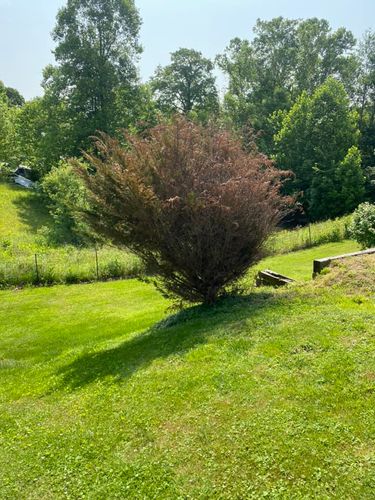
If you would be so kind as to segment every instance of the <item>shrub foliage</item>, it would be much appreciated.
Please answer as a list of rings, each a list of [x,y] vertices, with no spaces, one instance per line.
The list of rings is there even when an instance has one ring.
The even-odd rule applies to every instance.
[[[56,244],[62,243],[79,244],[92,243],[92,238],[88,227],[80,217],[80,209],[85,208],[87,203],[85,187],[81,180],[75,173],[69,163],[61,161],[58,166],[53,168],[48,174],[44,176],[40,185],[40,191],[46,201],[49,211],[52,216],[54,224],[49,228],[45,227],[43,233],[49,243]]]
[[[350,229],[351,234],[354,239],[364,248],[375,247],[375,204],[367,203],[362,203],[357,209],[354,213],[352,223]]]
[[[97,153],[85,155],[93,167],[91,172],[80,170],[90,194],[90,211],[86,214],[94,229],[118,245],[127,247],[142,258],[148,268],[156,277],[156,284],[167,296],[178,297],[193,302],[213,303],[225,291],[226,287],[242,277],[248,268],[261,258],[263,245],[285,210],[286,200],[279,193],[284,173],[275,169],[266,157],[255,152],[249,154],[242,149],[240,141],[230,136],[228,132],[198,125],[181,118],[175,118],[171,123],[159,125],[151,130],[147,137],[127,136],[127,147],[122,147],[117,140],[102,134],[96,141]]]

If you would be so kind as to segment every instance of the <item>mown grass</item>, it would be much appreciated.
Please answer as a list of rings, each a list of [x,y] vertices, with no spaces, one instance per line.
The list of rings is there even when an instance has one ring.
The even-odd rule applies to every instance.
[[[269,257],[264,259],[256,266],[254,271],[250,271],[250,276],[253,277],[255,271],[268,269],[285,275],[295,280],[309,281],[312,277],[313,269],[313,260],[323,258],[355,252],[361,249],[359,244],[351,240],[346,240],[336,243],[328,243],[320,246],[294,252],[284,255],[278,255]]]
[[[0,292],[0,498],[172,498],[285,498],[373,498],[375,479],[375,303],[372,289],[366,286],[367,268],[373,269],[373,263],[366,263],[357,274],[342,268],[343,282],[335,270],[333,286],[320,286],[329,274],[311,282],[277,291],[259,289],[244,297],[224,300],[214,308],[194,307],[172,316],[168,314],[169,304],[149,286],[135,281],[117,282]]]

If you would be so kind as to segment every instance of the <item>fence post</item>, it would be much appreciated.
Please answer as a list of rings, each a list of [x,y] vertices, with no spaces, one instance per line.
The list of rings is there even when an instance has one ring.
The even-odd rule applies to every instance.
[[[35,265],[36,279],[38,283],[40,280],[39,270],[37,254],[34,255],[35,261]]]
[[[96,245],[95,248],[95,253],[96,269],[97,281],[99,281],[99,270],[98,257],[98,253]]]
[[[310,221],[308,226],[309,234],[309,245],[311,248],[312,244],[312,240],[311,229],[311,224]]]

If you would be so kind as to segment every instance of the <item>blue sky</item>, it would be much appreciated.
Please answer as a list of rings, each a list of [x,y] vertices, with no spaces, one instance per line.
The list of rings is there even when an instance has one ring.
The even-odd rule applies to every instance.
[[[140,72],[144,81],[151,75],[158,64],[168,64],[170,52],[182,47],[194,48],[201,51],[208,57],[213,57],[224,50],[230,39],[235,37],[248,38],[252,36],[251,30],[257,18],[268,19],[279,16],[294,18],[318,17],[328,19],[333,28],[344,26],[351,30],[359,38],[367,28],[374,28],[375,20],[375,0],[171,0],[135,0],[143,21],[141,40],[144,50],[140,65]],[[6,85],[18,88],[27,99],[41,94],[40,82],[43,67],[53,61],[52,49],[53,45],[50,35],[58,8],[64,4],[66,0],[0,0],[0,78]],[[221,86],[224,80],[220,79]]]

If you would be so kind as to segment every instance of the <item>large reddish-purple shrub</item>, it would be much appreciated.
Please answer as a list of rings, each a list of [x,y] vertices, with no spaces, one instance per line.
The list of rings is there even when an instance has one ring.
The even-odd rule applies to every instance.
[[[263,245],[283,213],[284,201],[279,193],[282,173],[273,168],[271,162],[263,155],[245,153],[239,141],[233,138],[228,132],[194,124],[178,117],[170,124],[160,125],[151,130],[147,138],[132,136],[127,138],[128,147],[124,147],[116,140],[103,135],[96,141],[97,155],[86,155],[93,168],[91,173],[83,173],[90,195],[93,209],[89,217],[94,228],[118,245],[127,247],[141,257],[157,278],[157,286],[169,296],[178,296],[192,302],[213,303],[225,288],[243,276],[247,269],[261,258]]]

